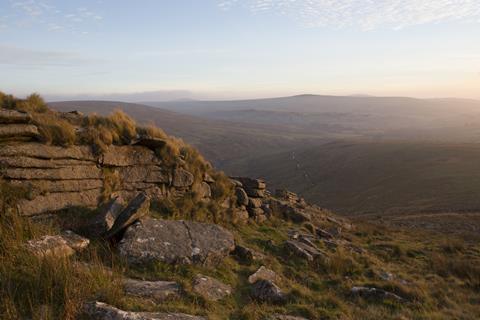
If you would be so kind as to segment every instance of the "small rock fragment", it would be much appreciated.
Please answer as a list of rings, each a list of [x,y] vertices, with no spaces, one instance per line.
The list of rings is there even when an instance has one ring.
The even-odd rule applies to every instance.
[[[277,274],[272,270],[269,269],[264,266],[261,266],[256,272],[249,276],[248,281],[249,283],[253,284],[258,281],[261,280],[268,280],[274,282],[278,280]]]
[[[218,301],[231,294],[232,290],[231,286],[225,284],[213,278],[199,274],[194,278],[192,286],[193,287],[193,291],[207,300],[214,301]]]

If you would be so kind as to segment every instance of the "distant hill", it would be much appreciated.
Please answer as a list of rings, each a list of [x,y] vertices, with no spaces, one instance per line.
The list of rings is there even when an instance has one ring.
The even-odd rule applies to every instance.
[[[77,110],[87,114],[89,113],[108,114],[117,109],[121,109],[141,123],[152,123],[163,129],[169,134],[185,139],[198,148],[213,163],[220,167],[225,163],[242,158],[248,155],[262,155],[283,150],[288,150],[302,142],[310,144],[320,138],[309,135],[296,134],[281,126],[236,123],[222,120],[213,120],[187,115],[145,105],[113,101],[65,101],[48,103],[50,107],[56,110],[63,111]]]
[[[478,167],[480,152],[480,118],[477,114],[477,101],[452,99],[426,100],[399,98],[298,96],[287,98],[223,102],[180,101],[161,104],[164,108],[110,101],[79,101],[50,103],[52,108],[63,111],[76,110],[106,114],[119,107],[140,122],[152,122],[168,133],[185,139],[197,147],[219,168],[232,175],[243,175],[268,178],[272,187],[285,187],[302,194],[310,201],[344,214],[381,214],[452,211],[474,211],[480,209],[480,198],[476,195],[480,187],[480,171]],[[333,101],[331,105],[315,106],[314,101]],[[186,112],[186,105],[197,110],[188,114],[170,111],[175,110]],[[320,107],[329,112],[306,112]],[[333,112],[334,106],[349,112]],[[383,107],[379,100],[388,102]],[[449,120],[448,114],[457,120]],[[340,101],[348,102],[344,107]],[[380,112],[384,109],[392,112]]]
[[[210,119],[231,121],[251,124],[274,125],[280,124],[294,131],[340,137],[367,137],[377,139],[402,139],[472,142],[480,140],[480,101],[461,99],[420,99],[400,97],[372,97],[302,95],[298,96],[264,99],[232,101],[199,101],[151,102],[145,103],[153,106]]]

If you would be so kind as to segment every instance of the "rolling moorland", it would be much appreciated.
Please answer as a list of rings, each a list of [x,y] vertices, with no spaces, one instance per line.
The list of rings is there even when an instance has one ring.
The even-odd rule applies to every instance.
[[[390,218],[394,215],[440,212],[478,212],[479,204],[476,193],[480,188],[480,174],[475,161],[478,157],[480,133],[480,102],[471,100],[451,99],[435,99],[425,100],[406,98],[338,97],[306,95],[284,98],[237,101],[183,101],[148,103],[156,109],[144,105],[113,102],[93,102],[77,101],[51,103],[52,108],[65,111],[76,109],[87,113],[94,112],[105,114],[119,107],[140,122],[153,122],[170,133],[192,142],[214,165],[232,175],[245,175],[267,178],[273,187],[285,187],[300,194],[313,203],[346,215],[374,219],[379,216]]]
[[[252,320],[381,319],[475,319],[479,318],[480,256],[478,233],[469,238],[423,230],[373,225],[361,221],[354,223],[329,211],[310,204],[293,193],[284,191],[271,196],[266,190],[271,188],[266,181],[244,177],[229,178],[210,165],[194,148],[154,127],[139,125],[123,112],[114,112],[104,117],[51,111],[37,94],[23,100],[0,94],[0,260],[0,318],[11,319],[185,320],[226,319]]]

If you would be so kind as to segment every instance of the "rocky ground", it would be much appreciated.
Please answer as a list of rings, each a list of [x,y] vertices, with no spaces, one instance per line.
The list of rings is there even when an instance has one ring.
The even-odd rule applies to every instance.
[[[77,139],[88,131],[99,134],[107,122],[109,133],[123,134],[126,129],[104,119],[89,120],[79,113],[51,113],[49,119],[62,119],[72,126],[74,135],[70,144],[48,142],[45,137],[56,126],[38,122],[38,111],[26,112],[20,108],[2,108],[0,112],[0,174],[1,178],[0,255],[0,319],[96,319],[100,320],[209,319],[476,319],[480,316],[480,268],[480,248],[477,242],[464,243],[455,238],[386,228],[375,225],[355,224],[328,211],[307,203],[299,196],[287,190],[269,191],[265,180],[245,177],[227,177],[214,169],[192,150],[169,137],[147,134],[145,129],[133,127],[128,138],[109,143],[104,138],[102,148],[95,148]]]

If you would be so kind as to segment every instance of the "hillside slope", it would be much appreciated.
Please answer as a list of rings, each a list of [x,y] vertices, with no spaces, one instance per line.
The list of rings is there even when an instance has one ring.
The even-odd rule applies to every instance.
[[[265,177],[274,187],[285,187],[301,194],[314,203],[343,214],[358,215],[369,213],[384,215],[403,213],[467,211],[480,211],[480,200],[477,195],[480,188],[480,172],[477,161],[480,157],[480,144],[455,144],[441,143],[337,141],[313,147],[304,147],[288,152],[283,152],[253,159],[247,159],[230,164],[226,168],[227,172]]]
[[[261,155],[281,150],[288,150],[302,141],[304,142],[318,140],[317,136],[292,132],[280,126],[247,124],[222,121],[210,120],[143,105],[112,101],[67,101],[48,103],[51,108],[64,112],[68,111],[77,110],[86,114],[97,113],[104,116],[115,110],[120,109],[141,123],[158,125],[169,134],[185,139],[198,148],[212,162],[222,168],[223,164],[250,154]]]
[[[195,149],[157,128],[140,126],[124,113],[117,112],[105,117],[50,111],[38,94],[22,100],[0,94],[0,319],[71,320],[160,320],[225,320],[410,319],[478,319],[480,243],[476,233],[469,239],[458,236],[357,224],[311,204],[287,190],[271,195],[264,180],[241,177],[229,178],[212,168]],[[72,195],[85,195],[88,190],[97,190],[92,202],[82,198],[68,199]],[[44,207],[38,199],[51,198]]]

